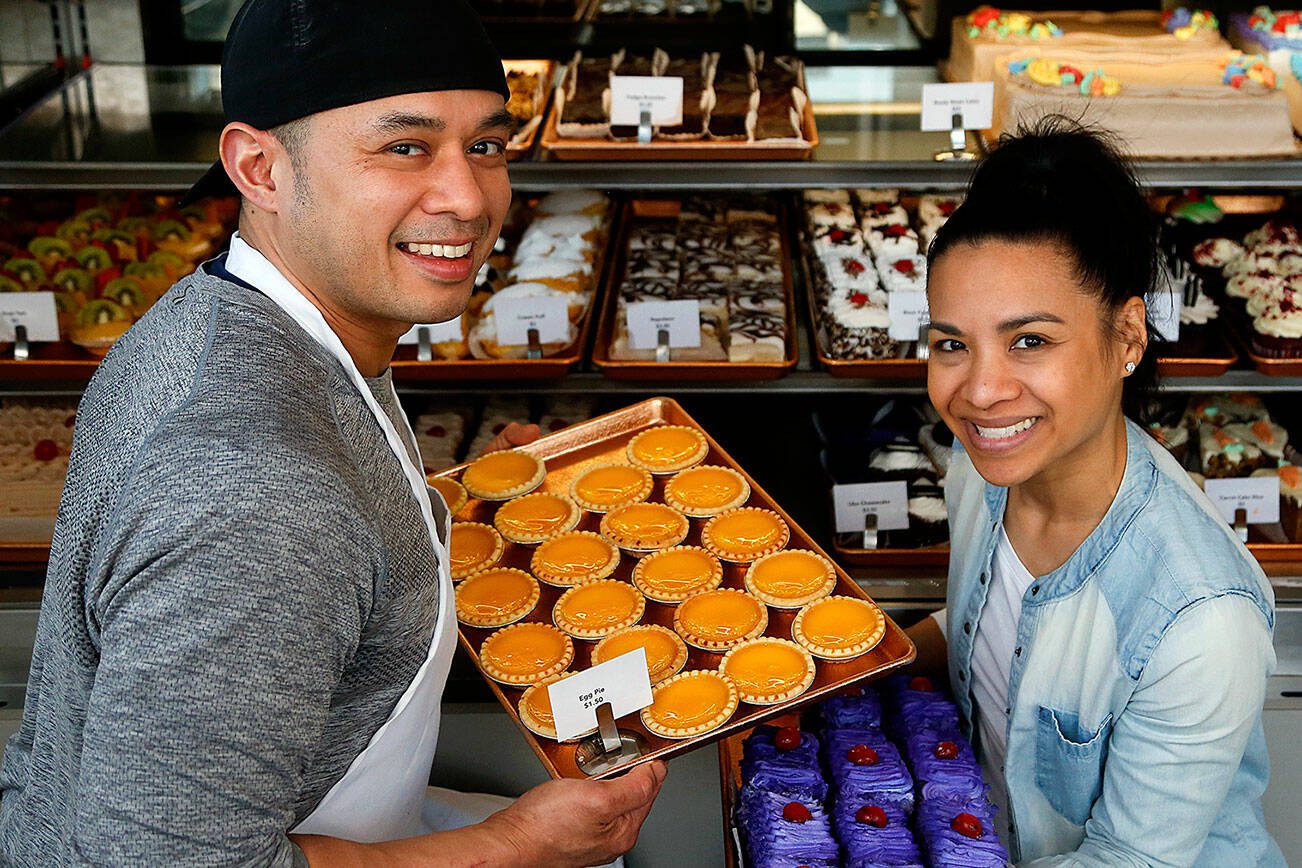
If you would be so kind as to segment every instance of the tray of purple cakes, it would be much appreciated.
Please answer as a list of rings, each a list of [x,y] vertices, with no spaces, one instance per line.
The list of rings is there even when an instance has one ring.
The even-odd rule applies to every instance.
[[[775,868],[779,866],[963,866],[967,868],[1004,868],[1010,859],[997,834],[997,814],[971,746],[961,732],[957,708],[947,694],[925,677],[893,676],[874,686],[856,688],[807,709],[801,717],[793,714],[733,736],[719,743],[727,862],[730,868]]]

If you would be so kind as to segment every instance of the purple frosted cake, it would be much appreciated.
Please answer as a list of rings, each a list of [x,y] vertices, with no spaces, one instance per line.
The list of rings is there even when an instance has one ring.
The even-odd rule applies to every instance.
[[[797,800],[748,785],[742,789],[737,810],[737,821],[743,835],[753,868],[791,868],[800,864],[812,868],[834,868],[840,864],[838,844],[832,835],[829,820],[819,801]]]
[[[958,708],[925,677],[896,676],[888,680],[885,701],[889,712],[886,718],[888,734],[896,741],[905,741],[908,736],[921,729],[958,731]]]
[[[895,802],[911,812],[914,799],[913,780],[898,750],[880,731],[867,729],[837,729],[826,731],[824,738],[825,749],[824,756],[839,799],[879,798]]]
[[[929,865],[938,868],[1003,868],[1008,864],[1008,854],[997,838],[994,820],[994,808],[984,799],[969,801],[945,798],[925,799],[919,807],[916,825],[919,841],[926,852]]]
[[[987,790],[982,778],[981,770],[970,745],[957,731],[947,733],[922,730],[911,735],[906,744],[906,752],[923,799],[939,796],[952,796],[969,799],[982,799]]]
[[[851,727],[855,728],[880,729],[882,724],[882,703],[875,690],[861,690],[858,695],[841,695],[833,697],[822,704],[821,709],[824,722],[828,728]]]
[[[799,765],[818,770],[819,741],[814,734],[789,727],[780,728],[770,725],[763,725],[756,728],[743,744],[742,772],[743,780],[749,780],[753,770],[767,763],[777,762],[789,765]]]
[[[922,866],[922,857],[908,824],[909,810],[904,806],[887,800],[867,799],[838,799],[833,814],[833,827],[843,850],[843,866]]]

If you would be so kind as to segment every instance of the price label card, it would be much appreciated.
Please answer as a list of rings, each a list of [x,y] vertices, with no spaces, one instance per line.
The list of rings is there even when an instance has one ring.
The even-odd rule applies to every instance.
[[[930,321],[926,291],[912,290],[889,292],[888,299],[889,327],[888,332],[891,339],[903,341],[918,341],[920,327]]]
[[[923,84],[921,119],[921,130],[926,131],[950,131],[953,127],[953,115],[958,114],[962,117],[961,127],[967,130],[984,130],[993,126],[993,81],[949,84]]]
[[[1228,523],[1233,523],[1236,510],[1246,509],[1248,524],[1270,524],[1280,521],[1280,481],[1277,475],[1232,479],[1206,479],[1205,492]]]
[[[1174,342],[1179,340],[1180,316],[1183,303],[1182,295],[1172,291],[1157,291],[1146,296],[1147,316],[1153,327],[1158,340]]]
[[[903,481],[833,485],[833,493],[836,533],[863,532],[865,515],[876,514],[878,530],[901,530],[909,528],[908,510],[907,483]]]
[[[663,330],[668,331],[669,347],[674,348],[695,348],[700,346],[700,300],[675,300],[671,301],[637,302],[626,305],[626,318],[632,349],[653,349],[657,347],[659,333]]]
[[[13,342],[16,334],[15,327],[20,325],[26,327],[28,340],[33,342],[58,341],[60,337],[56,304],[53,292],[18,292],[0,293],[0,341]]]
[[[644,648],[639,647],[627,653],[547,686],[558,739],[563,740],[574,738],[591,731],[597,726],[596,708],[604,703],[610,702],[614,719],[644,708],[652,703],[652,693]]]
[[[538,329],[540,343],[567,343],[569,338],[568,304],[565,298],[536,298],[502,299],[494,304],[498,344],[513,346],[527,345],[529,328]]]
[[[459,341],[463,338],[461,317],[459,316],[451,320],[443,323],[421,324],[413,325],[409,331],[399,338],[398,344],[419,344],[419,330],[423,328],[428,330],[429,339],[432,344]]]
[[[661,76],[617,76],[611,76],[611,101],[610,116],[612,125],[639,125],[642,110],[650,110],[651,124],[659,126],[673,126],[681,124],[684,88],[683,77]]]

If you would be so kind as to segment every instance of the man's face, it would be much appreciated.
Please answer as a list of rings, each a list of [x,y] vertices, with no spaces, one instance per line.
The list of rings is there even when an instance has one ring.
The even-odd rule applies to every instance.
[[[335,315],[377,335],[397,337],[413,323],[448,321],[463,312],[477,273],[490,254],[511,201],[505,151],[511,128],[500,94],[466,90],[400,95],[322,112],[309,118],[292,170],[284,176],[291,189],[282,192],[276,226],[278,252],[295,276]]]

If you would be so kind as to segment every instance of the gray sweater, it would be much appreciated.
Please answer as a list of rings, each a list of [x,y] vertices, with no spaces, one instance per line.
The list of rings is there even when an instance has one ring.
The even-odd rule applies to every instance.
[[[434,554],[411,491],[375,420],[338,363],[264,295],[201,271],[175,286],[110,352],[83,398],[55,533],[22,726],[6,745],[0,768],[0,864],[285,865],[303,861],[285,833],[310,813],[383,723],[427,654],[439,605]],[[386,382],[371,385],[394,415]]]

